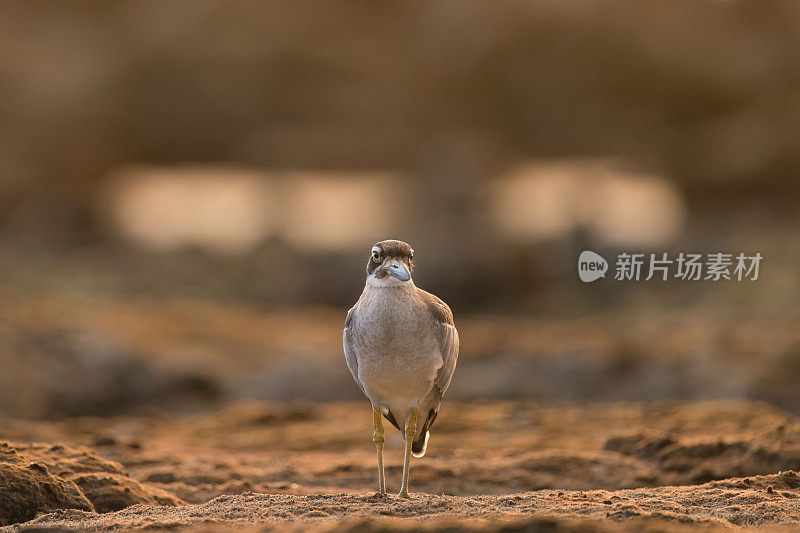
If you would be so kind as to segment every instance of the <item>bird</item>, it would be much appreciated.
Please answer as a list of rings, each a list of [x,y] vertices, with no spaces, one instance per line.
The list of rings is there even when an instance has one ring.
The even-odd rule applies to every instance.
[[[363,291],[355,305],[347,312],[343,334],[343,346],[347,366],[355,381],[371,403],[373,414],[373,441],[377,450],[379,495],[386,495],[386,487],[383,460],[384,435],[382,416],[403,434],[405,444],[402,481],[399,497],[408,499],[410,458],[425,456],[431,428],[437,417],[443,397],[450,383],[456,366],[459,349],[459,338],[450,307],[438,297],[415,286],[412,277],[414,250],[406,242],[390,239],[373,244],[366,267],[367,276]]]

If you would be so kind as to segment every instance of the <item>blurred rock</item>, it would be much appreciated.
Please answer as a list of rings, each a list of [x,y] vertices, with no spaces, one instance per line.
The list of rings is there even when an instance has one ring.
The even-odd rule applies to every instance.
[[[30,298],[6,292],[0,303],[0,363],[5,370],[0,376],[0,413],[17,417],[48,418],[81,415],[111,415],[149,410],[184,412],[212,408],[237,400],[258,399],[297,401],[355,400],[362,397],[343,362],[341,338],[345,310],[318,308],[265,311],[242,305],[193,300],[140,301]],[[689,311],[679,314],[661,314],[622,321],[613,316],[557,320],[543,320],[522,316],[456,316],[462,346],[457,373],[447,397],[451,399],[533,400],[549,405],[567,402],[682,400],[730,398],[765,400],[796,413],[800,411],[796,385],[799,380],[797,320],[790,317],[779,319],[720,319],[715,315]],[[118,435],[105,433],[94,436],[99,446],[130,445]],[[283,414],[253,413],[266,424]],[[301,404],[293,416],[304,417]]]

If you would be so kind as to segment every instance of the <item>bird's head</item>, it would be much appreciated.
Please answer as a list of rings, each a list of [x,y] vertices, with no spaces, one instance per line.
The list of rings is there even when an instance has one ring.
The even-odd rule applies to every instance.
[[[411,272],[413,268],[413,250],[409,244],[396,240],[385,240],[377,243],[372,247],[366,269],[369,283],[381,286],[400,285],[411,281]]]

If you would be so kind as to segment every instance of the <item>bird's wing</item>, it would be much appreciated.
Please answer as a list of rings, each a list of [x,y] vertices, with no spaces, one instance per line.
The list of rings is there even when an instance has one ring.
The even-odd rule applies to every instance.
[[[448,388],[456,366],[459,349],[459,337],[454,323],[452,311],[443,301],[434,295],[420,290],[421,296],[427,305],[427,309],[436,323],[434,331],[437,337],[439,350],[443,363],[439,369],[431,390],[420,403],[418,428],[414,441],[414,449],[415,453],[424,449],[425,435],[437,417],[442,398]]]
[[[438,371],[434,386],[440,390],[440,397],[443,396],[449,385],[456,366],[459,348],[459,337],[454,323],[452,311],[442,300],[434,296],[434,300],[429,303],[428,309],[437,321],[436,332],[439,344],[439,349],[443,362],[442,366]]]
[[[355,306],[348,311],[343,332],[343,346],[346,362],[349,370],[355,381],[366,396],[366,391],[358,376],[358,363],[353,340],[352,324],[354,315],[356,311],[357,306]]]

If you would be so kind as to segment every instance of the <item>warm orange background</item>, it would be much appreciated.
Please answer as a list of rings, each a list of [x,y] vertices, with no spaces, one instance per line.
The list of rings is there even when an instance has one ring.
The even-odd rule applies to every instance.
[[[524,399],[550,403],[614,400],[756,398],[799,412],[800,344],[797,331],[800,164],[800,5],[792,2],[434,2],[350,3],[142,2],[6,2],[0,7],[0,411],[21,417],[124,413],[147,406],[190,409],[250,398],[358,399],[341,355],[340,330],[345,310],[358,296],[371,243],[389,237],[410,241],[417,252],[415,281],[452,304],[462,336],[462,356],[450,395],[456,399]],[[758,282],[737,282],[578,282],[575,259],[586,248],[613,259],[618,252],[760,252],[764,257]]]

